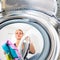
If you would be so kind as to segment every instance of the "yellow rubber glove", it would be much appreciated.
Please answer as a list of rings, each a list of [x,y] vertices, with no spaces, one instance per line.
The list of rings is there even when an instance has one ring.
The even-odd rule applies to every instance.
[[[10,54],[6,54],[5,57],[6,55],[6,60],[13,60]]]

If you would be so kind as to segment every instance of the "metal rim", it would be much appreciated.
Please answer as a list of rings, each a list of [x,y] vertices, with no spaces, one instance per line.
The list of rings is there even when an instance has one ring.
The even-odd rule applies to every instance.
[[[53,15],[51,15],[42,11],[35,10],[29,9],[21,9],[19,10],[6,12],[8,13],[3,17],[5,19],[3,20],[4,19],[0,20],[1,22],[5,20],[7,18],[11,16],[15,16],[16,18],[16,15],[19,16],[25,13],[25,14],[32,15],[42,18],[46,19],[45,20],[49,22],[56,28],[58,27],[58,19]],[[45,17],[43,17],[43,16],[44,16]]]

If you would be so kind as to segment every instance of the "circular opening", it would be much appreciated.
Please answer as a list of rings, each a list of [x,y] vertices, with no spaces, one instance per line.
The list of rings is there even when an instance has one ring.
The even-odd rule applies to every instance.
[[[26,57],[26,58],[28,58],[28,59],[35,59],[35,58],[32,57],[36,57],[36,59],[40,59],[41,60],[41,59],[45,59],[48,55],[49,54],[49,49],[50,49],[50,43],[49,43],[50,41],[49,41],[49,37],[47,33],[41,25],[38,24],[33,22],[26,21],[24,20],[24,22],[21,20],[20,19],[17,19],[17,20],[11,20],[11,21],[7,21],[1,24],[1,26],[0,26],[1,28],[0,28],[0,31],[1,33],[0,34],[1,38],[0,38],[1,41],[0,41],[0,50],[1,52],[0,52],[3,56],[1,56],[1,59],[3,59],[4,58],[4,60],[6,60],[6,58],[4,52],[6,52],[7,54],[6,49],[5,50],[3,46],[4,46],[4,44],[6,44],[8,40],[12,45],[14,45],[15,47],[17,47],[18,51],[20,50],[18,48],[19,47],[20,41],[23,38],[23,36],[28,36],[29,37],[28,40],[26,40],[26,38],[25,38],[25,41],[23,40],[23,43],[24,43],[23,45],[25,49],[27,45],[26,45],[26,41],[30,41],[29,43],[32,45],[32,47],[30,47],[31,48],[31,52],[29,48],[29,51]],[[45,54],[46,56],[43,55]],[[49,45],[47,46],[47,44]],[[9,51],[11,51],[11,49]],[[11,52],[13,54],[13,52]],[[19,43],[17,44],[17,43]],[[11,47],[11,46],[9,45]],[[20,54],[22,54],[20,53]],[[25,44],[25,45],[24,45]],[[25,46],[26,45],[26,46]],[[15,51],[16,52],[16,51]],[[8,52],[9,53],[9,52]],[[37,57],[36,56],[37,56]]]

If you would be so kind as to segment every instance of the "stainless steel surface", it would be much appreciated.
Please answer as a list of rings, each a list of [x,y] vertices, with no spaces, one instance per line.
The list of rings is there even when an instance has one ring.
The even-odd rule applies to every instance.
[[[57,16],[56,14],[57,18],[60,18],[60,0],[57,0]]]
[[[1,7],[5,10],[13,10],[11,9],[15,10],[13,9],[25,8],[37,10],[41,10],[50,14],[55,15],[56,15],[57,11],[57,5],[56,0],[45,0],[47,1],[43,0],[28,0],[30,1],[26,0],[13,0],[15,1],[11,0],[2,0],[2,4],[3,2],[2,6],[4,7]]]

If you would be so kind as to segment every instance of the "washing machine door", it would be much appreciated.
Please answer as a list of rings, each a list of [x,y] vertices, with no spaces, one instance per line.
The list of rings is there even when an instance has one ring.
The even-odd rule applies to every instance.
[[[6,58],[4,52],[6,52],[6,49],[5,51],[3,45],[7,43],[8,39],[15,47],[17,41],[16,37],[16,34],[19,34],[17,32],[15,35],[15,33],[18,29],[18,31],[23,31],[23,35],[20,40],[18,47],[15,48],[17,48],[19,52],[22,57],[20,57],[27,60],[57,60],[59,53],[59,38],[57,32],[51,23],[44,19],[44,18],[34,15],[35,14],[28,14],[32,11],[27,12],[29,11],[26,11],[25,9],[24,14],[21,10],[20,12],[15,11],[15,13],[21,13],[19,14],[14,14],[14,13],[7,16],[7,15],[3,18],[0,20],[0,59],[2,60],[6,60]],[[24,49],[22,49],[22,45],[24,45]],[[14,52],[11,52],[11,49],[8,51],[12,53],[11,54]],[[29,51],[31,50],[29,49],[33,49],[34,52],[31,51],[33,50]],[[26,37],[30,37],[27,39],[26,41]],[[23,50],[24,50],[24,52],[20,52]],[[26,57],[24,58],[23,57],[24,55]],[[32,44],[33,47],[31,47]],[[11,47],[10,44],[9,46]],[[16,52],[15,49],[14,51]],[[28,42],[29,40],[29,44]],[[18,57],[18,54],[17,55]]]

